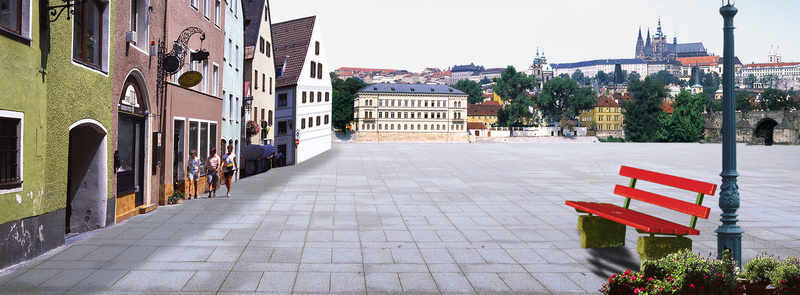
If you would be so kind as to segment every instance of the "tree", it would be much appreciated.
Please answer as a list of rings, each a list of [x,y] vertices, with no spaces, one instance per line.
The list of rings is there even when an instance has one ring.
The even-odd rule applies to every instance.
[[[565,78],[569,79],[570,77],[570,75],[566,73],[562,73],[557,76],[561,78]]]
[[[578,70],[575,70],[571,76],[571,79],[576,82],[582,84],[584,84],[585,77],[581,70],[577,69]]]
[[[625,114],[624,121],[626,136],[627,140],[638,142],[649,142],[658,140],[657,133],[659,126],[659,115],[662,110],[662,103],[668,92],[660,80],[649,77],[645,77],[644,81],[636,80],[631,81],[629,88],[630,97],[632,97],[632,101],[625,101],[621,104]]]
[[[566,120],[571,120],[578,116],[582,111],[591,109],[598,102],[591,87],[579,87],[575,81],[558,77],[550,80],[543,85],[542,91],[537,97],[537,104],[542,112],[544,117],[552,121],[562,121],[562,128]]]
[[[611,76],[605,73],[605,72],[601,70],[596,73],[595,78],[596,79],[598,84],[601,85],[606,85],[610,82],[613,82],[613,76]]]
[[[332,97],[332,115],[331,122],[333,128],[346,132],[348,124],[353,120],[354,112],[354,102],[355,94],[366,86],[366,84],[357,79],[349,79],[343,80],[339,78],[333,73],[331,73],[332,85],[333,90]]]
[[[640,74],[638,72],[634,71],[627,75],[627,82],[629,82],[629,83],[634,80],[640,80],[641,78]]]
[[[688,92],[683,91],[675,97],[673,114],[663,113],[659,116],[659,128],[657,132],[657,140],[669,142],[695,142],[702,138],[705,124],[705,119],[702,114],[706,99],[705,94],[701,93],[693,96]]]
[[[479,103],[483,101],[483,97],[482,96],[483,92],[481,86],[476,82],[466,79],[468,80],[461,80],[450,86],[468,94],[469,95],[468,100],[469,104],[474,104]]]
[[[777,89],[770,88],[766,90],[762,95],[761,101],[761,105],[762,109],[767,110],[790,110],[798,108],[798,102],[793,100],[791,97],[782,91]]]
[[[658,80],[660,79],[662,84],[666,85],[673,84],[679,85],[680,81],[680,80],[670,73],[670,72],[666,70],[662,70],[651,76],[654,80]]]
[[[529,109],[533,104],[528,94],[532,89],[537,84],[533,76],[529,76],[522,72],[517,72],[513,66],[509,66],[501,73],[501,77],[493,79],[494,84],[493,89],[495,94],[499,95],[502,101],[510,103],[502,107],[498,114],[498,126],[512,127],[520,118],[529,114]],[[501,112],[504,112],[501,116]]]
[[[749,74],[744,80],[743,83],[751,88],[755,85],[753,84],[758,81],[757,77],[753,74]]]
[[[706,109],[709,113],[719,112],[723,111],[723,102],[721,99],[717,99],[709,97],[705,92],[698,93],[696,96],[699,96],[699,99],[703,102]]]
[[[487,78],[489,77],[484,77],[480,80],[479,84],[483,85],[484,84],[488,84],[492,83],[491,79]]]
[[[751,102],[752,100],[752,96],[747,92],[738,92],[735,96],[735,106],[736,110],[743,111],[741,112],[746,113],[752,110],[752,106]]]

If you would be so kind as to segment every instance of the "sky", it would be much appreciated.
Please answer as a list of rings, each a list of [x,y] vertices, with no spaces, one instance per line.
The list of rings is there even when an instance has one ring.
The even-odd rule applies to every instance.
[[[273,23],[309,16],[316,15],[331,68],[350,67],[397,69],[418,72],[430,66],[444,70],[455,65],[474,64],[489,68],[513,66],[518,70],[527,69],[535,58],[537,47],[544,52],[549,64],[611,58],[633,58],[639,27],[645,38],[648,30],[654,35],[660,17],[663,32],[670,44],[676,34],[678,43],[702,42],[710,54],[723,55],[723,20],[719,12],[723,0],[459,0],[269,0]],[[770,46],[779,47],[784,62],[800,62],[800,0],[740,0],[731,2],[740,10],[734,19],[735,53],[744,64],[767,62]]]

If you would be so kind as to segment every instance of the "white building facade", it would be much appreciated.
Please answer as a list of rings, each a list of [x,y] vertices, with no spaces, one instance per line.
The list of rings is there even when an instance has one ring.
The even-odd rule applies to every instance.
[[[623,71],[627,71],[628,74],[635,72],[644,77],[650,74],[648,70],[648,65],[643,59],[604,59],[600,60],[595,60],[571,63],[561,63],[551,64],[555,78],[563,74],[572,75],[576,70],[580,70],[585,77],[593,77],[600,71],[607,73],[615,73],[615,64],[620,64]]]
[[[425,142],[434,141],[457,142],[468,142],[468,133],[466,121],[467,115],[467,94],[449,86],[443,85],[399,84],[372,84],[359,91],[354,102],[354,114],[356,129],[356,137],[358,141],[406,141]]]
[[[272,25],[273,39],[275,48],[276,88],[276,116],[277,128],[275,136],[275,144],[283,157],[281,164],[290,165],[300,163],[324,152],[331,148],[331,121],[332,89],[324,44],[316,17],[312,16]]]

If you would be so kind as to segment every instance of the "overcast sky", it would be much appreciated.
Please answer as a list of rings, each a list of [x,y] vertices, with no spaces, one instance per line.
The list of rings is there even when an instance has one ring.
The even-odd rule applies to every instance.
[[[535,55],[537,46],[543,49],[549,63],[558,63],[610,58],[633,58],[639,26],[645,38],[648,29],[655,34],[659,17],[670,44],[677,33],[678,43],[702,42],[709,53],[722,55],[723,20],[719,13],[721,0],[430,0],[270,0],[273,23],[314,15],[321,27],[330,68],[353,67],[403,69],[417,73],[427,67],[447,68],[456,65],[473,63],[491,68],[512,65],[519,70],[529,67]],[[741,0],[734,3],[740,12],[734,17],[736,54],[743,63],[766,62],[771,45],[780,48],[783,62],[800,60],[800,0]]]

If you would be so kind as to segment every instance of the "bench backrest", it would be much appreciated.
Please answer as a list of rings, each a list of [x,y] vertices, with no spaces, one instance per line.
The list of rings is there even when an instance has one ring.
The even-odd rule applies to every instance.
[[[641,201],[687,214],[692,215],[690,223],[690,227],[695,228],[697,217],[707,219],[710,214],[710,208],[701,205],[705,194],[713,196],[717,188],[716,184],[708,183],[670,175],[636,168],[625,166],[621,166],[619,175],[632,178],[628,187],[620,185],[615,186],[614,193],[626,197],[625,202],[623,207],[627,209],[632,198]],[[641,180],[668,186],[686,190],[697,193],[696,203],[692,203],[641,190],[635,188],[636,180]]]

